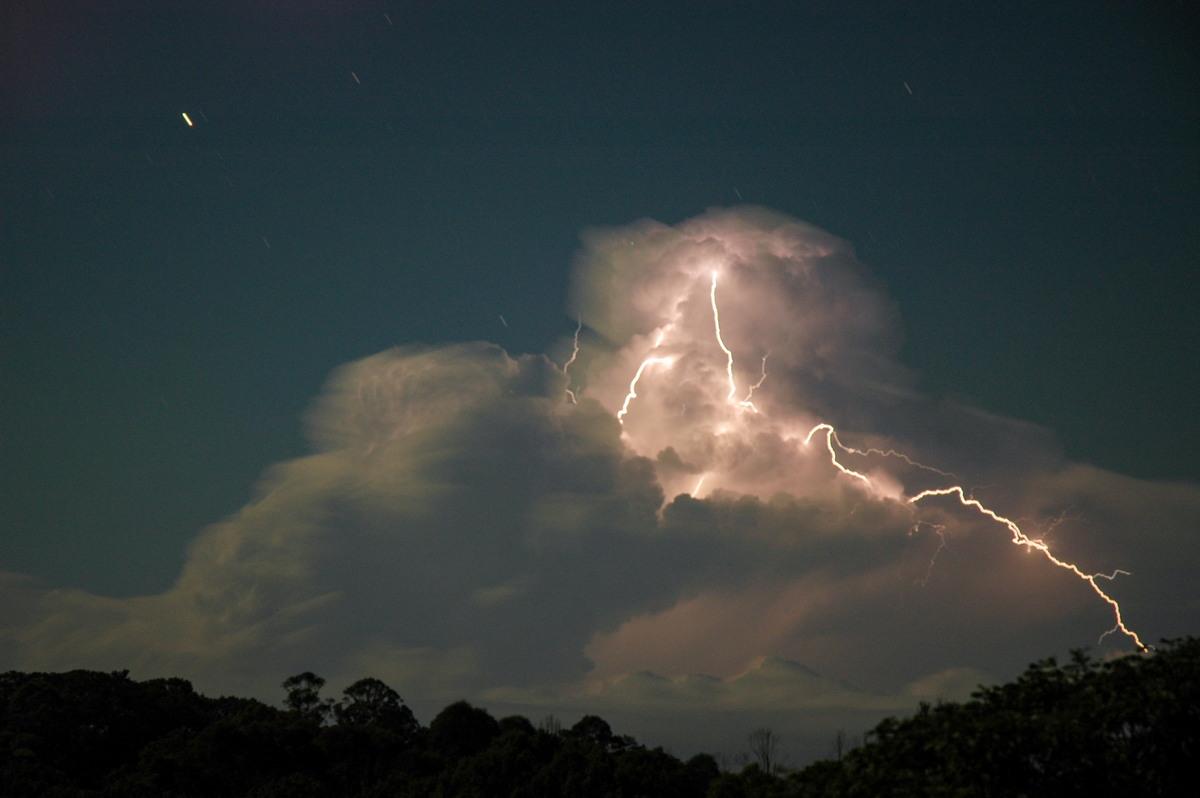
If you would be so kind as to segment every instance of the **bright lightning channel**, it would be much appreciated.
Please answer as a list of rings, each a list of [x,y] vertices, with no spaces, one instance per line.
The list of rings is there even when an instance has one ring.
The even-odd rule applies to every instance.
[[[1068,571],[1089,584],[1093,591],[1114,610],[1115,626],[1101,635],[1100,640],[1112,633],[1119,632],[1128,636],[1142,652],[1148,649],[1137,634],[1124,623],[1119,603],[1105,592],[1097,583],[1098,579],[1114,580],[1118,574],[1129,575],[1127,571],[1117,569],[1110,574],[1098,573],[1089,575],[1073,564],[1060,559],[1054,555],[1044,541],[1028,537],[1016,522],[995,512],[977,500],[968,496],[960,485],[941,488],[927,489],[906,500],[906,504],[913,505],[928,497],[954,495],[963,506],[975,508],[979,512],[1006,527],[1013,534],[1012,543],[1040,552],[1055,565]],[[835,445],[848,451],[854,451],[838,442],[834,427],[826,422],[817,425],[809,432],[804,440],[807,445],[818,431],[826,432],[826,447],[830,455],[831,463],[841,472],[859,480],[868,486],[875,487],[868,477],[845,466],[838,460]]]
[[[636,387],[643,373],[648,366],[658,364],[669,366],[673,364],[673,358],[669,357],[649,357],[642,362],[630,383],[629,390],[626,396],[621,409],[616,416],[619,422],[623,425],[625,416],[633,399],[637,398]]]
[[[720,322],[720,317],[716,297],[716,290],[719,271],[713,270],[711,277],[710,301],[712,306],[716,340],[727,359],[726,370],[729,386],[729,391],[726,398],[731,403],[736,393],[736,386],[733,374],[733,366],[734,360],[732,352],[723,341]]]
[[[1100,639],[1117,632],[1127,635],[1142,652],[1149,648],[1136,633],[1125,624],[1119,603],[1105,592],[1098,583],[1099,579],[1114,580],[1118,574],[1129,575],[1128,571],[1116,570],[1109,574],[1088,574],[1076,566],[1055,556],[1044,541],[1027,536],[1017,523],[987,507],[977,500],[969,497],[960,485],[924,490],[902,502],[910,507],[928,498],[940,496],[954,496],[963,506],[972,508],[1008,529],[1012,534],[1012,542],[1029,550],[1037,550],[1056,566],[1070,572],[1088,584],[1096,594],[1112,608],[1115,618],[1115,626],[1101,635]],[[895,450],[857,449],[842,444],[833,425],[823,422],[813,427],[802,441],[807,447],[819,433],[824,433],[825,447],[829,454],[831,464],[840,472],[862,483],[881,495],[888,495],[866,475],[847,467],[838,459],[838,450],[859,455],[875,455],[898,458],[914,467],[951,477],[951,473],[922,464]],[[734,356],[723,338],[717,296],[718,270],[712,270],[709,294],[716,340],[726,359],[725,371],[729,388],[726,398],[729,403],[742,409],[760,412],[749,399],[766,378],[766,356],[763,357],[761,378],[749,390],[744,400],[735,400],[737,389],[734,373]],[[637,369],[617,418],[622,423],[632,400],[637,397],[637,385],[647,367],[659,364],[669,366],[674,362],[671,357],[647,357]],[[930,567],[945,544],[944,529],[937,525],[932,525],[941,542],[930,563]],[[696,484],[693,495],[698,493],[706,478],[705,473]],[[652,351],[660,347],[666,330],[660,333]],[[895,495],[886,497],[900,502]],[[914,530],[924,522],[918,521]]]
[[[1082,580],[1088,583],[1096,594],[1112,607],[1115,617],[1115,626],[1101,636],[1101,640],[1108,635],[1119,631],[1132,639],[1139,649],[1144,651],[1148,648],[1136,633],[1127,627],[1123,620],[1120,605],[1098,585],[1097,580],[1101,578],[1111,581],[1119,574],[1129,575],[1129,572],[1119,569],[1110,574],[1087,574],[1073,564],[1057,558],[1043,541],[1028,537],[1014,521],[998,514],[974,498],[968,498],[961,486],[925,490],[907,500],[911,505],[928,497],[954,495],[963,506],[972,507],[982,514],[1007,527],[1012,534],[1012,542],[1017,545],[1039,551],[1055,565],[1069,571]]]
[[[746,398],[735,402],[734,398],[737,392],[736,384],[733,372],[734,362],[733,353],[726,345],[723,339],[720,321],[720,316],[716,296],[716,291],[718,279],[718,270],[712,270],[711,277],[710,300],[712,308],[716,340],[719,346],[726,356],[726,371],[729,387],[729,391],[726,397],[727,401],[740,407],[757,413],[759,409],[749,400],[755,389],[760,386],[766,378],[765,365],[766,358],[763,359],[763,372],[759,382],[750,388]]]
[[[582,326],[582,320],[578,319],[576,328],[573,339],[573,350],[571,356],[564,364],[562,368],[563,373],[567,378],[567,387],[564,391],[573,404],[578,404],[576,394],[570,387],[569,367],[576,361],[580,350],[579,337]]]
[[[838,460],[834,444],[837,439],[836,432],[833,426],[827,423],[821,423],[812,428],[804,440],[805,445],[809,445],[815,434],[820,431],[825,431],[826,447],[830,454],[831,463],[841,472],[862,482],[868,486],[872,486],[871,480],[865,475],[846,467]],[[841,447],[840,441],[836,444]]]
[[[746,398],[739,405],[751,408],[756,412],[758,411],[751,401],[754,393],[765,381],[767,377],[766,364],[769,354],[769,353],[763,355],[761,363],[761,374],[759,380],[750,386]]]

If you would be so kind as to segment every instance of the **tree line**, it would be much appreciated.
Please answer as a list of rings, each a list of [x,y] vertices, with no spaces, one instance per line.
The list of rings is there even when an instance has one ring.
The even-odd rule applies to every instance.
[[[1200,751],[1200,638],[1166,641],[1152,652],[1097,662],[1078,650],[1062,665],[1052,658],[1033,664],[1012,683],[979,688],[967,702],[924,704],[910,718],[887,718],[865,734],[863,744],[798,770],[780,768],[771,756],[780,738],[767,728],[751,732],[749,765],[725,770],[707,753],[684,760],[615,732],[604,719],[590,714],[566,729],[551,717],[536,726],[522,715],[499,718],[464,701],[454,702],[422,727],[398,694],[378,679],[365,678],[344,689],[338,701],[320,696],[325,680],[309,672],[285,680],[283,709],[246,697],[205,697],[180,678],[131,681],[127,672],[7,673],[0,675],[0,795],[105,798],[109,796],[245,796],[255,798],[322,796],[520,798],[634,798],[806,798],[813,796],[1186,795],[1187,776]]]

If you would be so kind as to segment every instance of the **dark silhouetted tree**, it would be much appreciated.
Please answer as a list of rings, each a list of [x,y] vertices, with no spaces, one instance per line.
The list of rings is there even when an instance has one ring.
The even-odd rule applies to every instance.
[[[501,733],[512,731],[517,731],[525,734],[532,735],[537,731],[530,720],[524,716],[516,715],[512,715],[500,719],[499,726]]]
[[[567,731],[567,736],[586,740],[594,743],[610,753],[617,753],[630,747],[636,743],[630,737],[614,735],[609,724],[597,715],[586,715]]]
[[[747,737],[751,762],[757,763],[764,773],[773,773],[778,767],[778,750],[780,742],[780,736],[770,728],[760,727],[752,731]]]
[[[542,719],[538,725],[538,729],[548,734],[555,735],[561,734],[562,730],[562,725],[560,720],[553,714],[549,714]]]
[[[398,693],[380,680],[373,678],[363,678],[343,690],[344,699],[334,707],[334,714],[339,725],[375,726],[397,734],[404,742],[408,742],[416,735],[419,725],[410,709],[403,703]]]
[[[471,755],[483,750],[499,732],[499,724],[486,710],[475,707],[464,701],[458,701],[446,707],[431,721],[428,732],[430,745],[435,751],[449,757],[462,757]]]
[[[326,680],[309,671],[286,678],[282,685],[286,692],[285,704],[288,708],[320,723],[324,722],[331,712],[332,700],[321,700],[319,693]]]
[[[1200,749],[1200,639],[1165,641],[1157,651],[1132,654],[1099,663],[1078,650],[1065,665],[1051,659],[1032,664],[1017,681],[978,689],[970,702],[923,705],[907,719],[888,718],[876,725],[865,744],[846,753],[840,760],[819,762],[787,778],[796,795],[1048,795],[1063,796],[1187,794],[1186,776]]]

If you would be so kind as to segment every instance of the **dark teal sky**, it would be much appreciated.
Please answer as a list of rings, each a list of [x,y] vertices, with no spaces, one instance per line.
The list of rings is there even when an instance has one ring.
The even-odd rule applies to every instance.
[[[172,582],[196,531],[244,505],[264,467],[305,452],[302,414],[334,367],[398,343],[491,340],[514,352],[543,352],[575,328],[565,311],[570,266],[582,230],[650,217],[673,224],[711,207],[755,202],[801,218],[850,241],[897,302],[907,340],[900,359],[921,377],[920,388],[1053,429],[1069,457],[1133,476],[1198,482],[1198,280],[1200,168],[1197,37],[1180,4],[983,4],[685,3],[526,4],[357,2],[209,2],[184,12],[156,2],[15,2],[0,10],[0,568],[116,596],[158,591]]]

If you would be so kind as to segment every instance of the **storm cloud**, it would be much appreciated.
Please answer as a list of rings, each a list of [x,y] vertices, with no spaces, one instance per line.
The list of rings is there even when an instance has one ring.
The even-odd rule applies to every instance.
[[[587,233],[575,269],[572,310],[583,330],[550,357],[511,354],[489,343],[397,347],[339,368],[306,418],[311,454],[270,468],[260,479],[253,502],[199,534],[173,587],[159,595],[120,599],[40,586],[32,577],[7,573],[1,582],[0,665],[15,669],[129,668],[136,677],[183,675],[205,690],[275,697],[284,676],[311,669],[338,683],[369,675],[382,678],[420,708],[462,697],[523,712],[613,713],[667,743],[702,746],[695,729],[717,732],[732,711],[745,723],[783,711],[810,736],[904,710],[922,698],[961,697],[988,676],[1007,677],[1031,659],[1092,643],[1113,624],[1109,608],[1081,581],[1016,545],[1004,527],[949,500],[915,508],[903,499],[929,487],[960,483],[1089,572],[1130,571],[1111,584],[1130,625],[1152,640],[1194,631],[1200,599],[1187,565],[1196,561],[1200,492],[1194,485],[1145,482],[1064,460],[1051,431],[925,395],[896,357],[902,340],[898,311],[845,241],[764,208],[717,210],[674,227],[650,221]],[[804,438],[819,422],[836,425],[845,463],[870,478],[870,486],[836,469],[822,437]],[[1130,640],[1109,635],[1105,650],[1130,650]],[[691,735],[671,738],[671,723],[685,718]],[[649,357],[634,395],[630,383]]]

